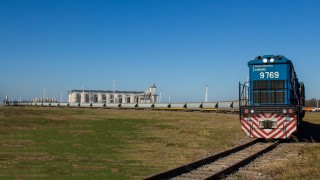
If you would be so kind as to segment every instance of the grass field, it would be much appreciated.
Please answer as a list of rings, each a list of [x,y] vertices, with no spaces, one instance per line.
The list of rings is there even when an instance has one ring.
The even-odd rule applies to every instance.
[[[246,136],[240,130],[238,115],[228,114],[154,111],[117,110],[95,109],[22,107],[1,107],[0,112],[0,179],[32,179],[36,178],[43,179],[51,178],[86,179],[90,178],[109,179],[139,179],[183,164],[200,158],[210,153],[216,152],[233,146]],[[309,118],[311,122],[320,124],[319,116]]]
[[[150,111],[116,110],[93,109],[51,108],[19,107],[5,107],[0,109],[0,178],[45,178],[49,177],[88,178],[127,179],[140,179],[154,173],[162,171],[204,156],[211,152],[231,147],[236,140],[240,140],[244,135],[240,130],[238,116],[227,114]]]

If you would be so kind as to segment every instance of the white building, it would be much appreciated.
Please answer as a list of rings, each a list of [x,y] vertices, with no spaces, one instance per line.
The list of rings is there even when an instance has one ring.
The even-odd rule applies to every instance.
[[[150,88],[145,91],[122,91],[100,90],[72,90],[68,92],[68,102],[71,103],[153,103],[157,102],[157,88],[155,84],[153,84]]]

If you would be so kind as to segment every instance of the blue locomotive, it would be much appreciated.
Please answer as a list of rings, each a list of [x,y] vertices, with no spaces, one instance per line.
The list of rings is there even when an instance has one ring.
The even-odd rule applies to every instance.
[[[298,80],[292,61],[281,55],[266,55],[262,56],[259,56],[248,62],[249,72],[249,78],[247,82],[243,84],[239,84],[239,105],[241,128],[249,137],[273,139],[283,139],[291,137],[292,133],[297,132],[298,127],[300,122],[304,116],[303,106],[305,105],[305,91],[304,84]]]

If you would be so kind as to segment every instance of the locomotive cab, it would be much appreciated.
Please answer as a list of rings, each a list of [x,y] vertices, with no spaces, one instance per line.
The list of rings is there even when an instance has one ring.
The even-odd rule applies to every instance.
[[[292,134],[292,133],[297,131],[297,127],[304,114],[303,110],[304,100],[304,85],[298,81],[292,62],[284,56],[265,55],[263,56],[259,56],[248,62],[249,72],[249,80],[244,84],[240,84],[239,89],[240,115],[241,129],[246,132],[248,136],[258,138],[289,138]]]

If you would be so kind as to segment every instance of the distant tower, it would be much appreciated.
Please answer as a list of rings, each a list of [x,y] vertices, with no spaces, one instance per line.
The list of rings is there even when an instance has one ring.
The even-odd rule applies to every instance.
[[[162,92],[160,88],[159,96],[158,103],[161,103],[161,100]]]
[[[155,84],[154,84],[149,88],[150,89],[146,92],[150,94],[151,99],[153,103],[157,102],[157,88]]]
[[[153,84],[149,89],[149,90],[152,95],[155,95],[157,92],[157,88],[155,84]]]
[[[6,96],[4,101],[3,104],[5,105],[9,105],[9,98],[10,97]]]
[[[208,86],[210,85],[206,84],[205,87],[205,102],[208,102]]]

